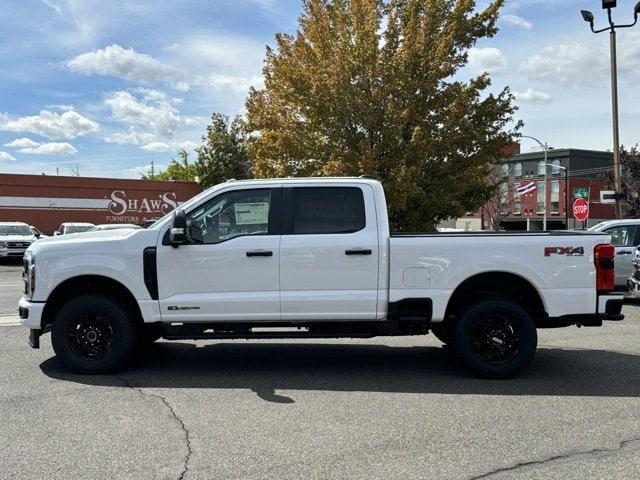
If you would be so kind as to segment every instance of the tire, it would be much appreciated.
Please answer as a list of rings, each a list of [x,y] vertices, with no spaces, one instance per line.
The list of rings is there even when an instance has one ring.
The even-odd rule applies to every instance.
[[[138,343],[139,337],[139,329],[132,315],[119,304],[107,296],[95,294],[88,294],[74,298],[61,308],[54,320],[52,328],[52,346],[59,360],[68,368],[79,373],[94,374],[113,372],[126,365]]]
[[[537,346],[537,333],[535,325],[527,312],[514,303],[500,300],[487,300],[476,304],[464,311],[455,328],[453,342],[455,352],[470,372],[478,376],[489,378],[509,378],[521,372],[532,362]]]
[[[445,345],[449,345],[451,342],[452,333],[451,328],[449,325],[440,324],[442,325],[432,325],[430,328],[431,333],[439,340]]]
[[[143,325],[141,333],[141,341],[145,346],[149,346],[158,340],[162,337],[162,326],[158,323],[152,323]]]

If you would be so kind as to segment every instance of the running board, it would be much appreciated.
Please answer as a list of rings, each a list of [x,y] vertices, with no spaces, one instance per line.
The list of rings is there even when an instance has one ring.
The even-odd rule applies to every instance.
[[[372,338],[377,335],[373,333],[313,333],[305,331],[300,333],[294,332],[266,332],[262,331],[254,332],[211,332],[207,331],[203,332],[188,332],[172,331],[168,329],[163,333],[162,338],[169,340],[207,340],[230,339],[292,339],[296,338],[301,339],[343,338]]]

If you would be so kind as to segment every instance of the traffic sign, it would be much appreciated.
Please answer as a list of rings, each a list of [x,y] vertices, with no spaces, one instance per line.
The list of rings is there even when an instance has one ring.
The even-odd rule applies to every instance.
[[[604,191],[600,191],[600,203],[603,204],[615,204],[616,202],[616,195],[615,191],[606,191],[602,190]]]
[[[577,187],[573,189],[573,196],[575,199],[579,198],[583,198],[588,199],[589,197],[589,189],[586,187]]]
[[[589,215],[589,203],[583,198],[579,198],[574,201],[573,208],[573,214],[577,221],[582,221],[582,222],[588,219]]]

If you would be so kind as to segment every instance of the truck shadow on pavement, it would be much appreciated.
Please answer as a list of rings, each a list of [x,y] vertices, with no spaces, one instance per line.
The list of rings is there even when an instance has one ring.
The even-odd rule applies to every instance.
[[[381,345],[336,344],[222,343],[205,345],[177,342],[158,342],[142,355],[135,366],[116,375],[82,375],[71,373],[53,356],[39,365],[44,374],[54,379],[88,385],[141,388],[159,388],[250,389],[267,402],[294,403],[293,399],[275,391],[331,391],[505,395],[640,397],[640,355],[598,350],[581,350],[557,348],[539,348],[532,365],[520,376],[507,380],[490,380],[468,377],[446,349],[434,347],[397,347]]]

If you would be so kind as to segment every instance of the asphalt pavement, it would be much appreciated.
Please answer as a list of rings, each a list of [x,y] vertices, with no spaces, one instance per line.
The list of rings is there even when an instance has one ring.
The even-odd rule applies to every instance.
[[[20,291],[20,266],[0,266],[0,479],[110,479],[323,478],[465,479],[640,478],[640,305],[625,304],[626,321],[599,328],[570,328],[540,331],[540,347],[532,366],[516,379],[498,381],[469,378],[434,337],[379,338],[371,340],[190,342],[161,341],[138,359],[136,365],[117,375],[87,376],[68,373],[54,357],[47,334],[39,351],[27,346],[27,329],[11,325]]]

